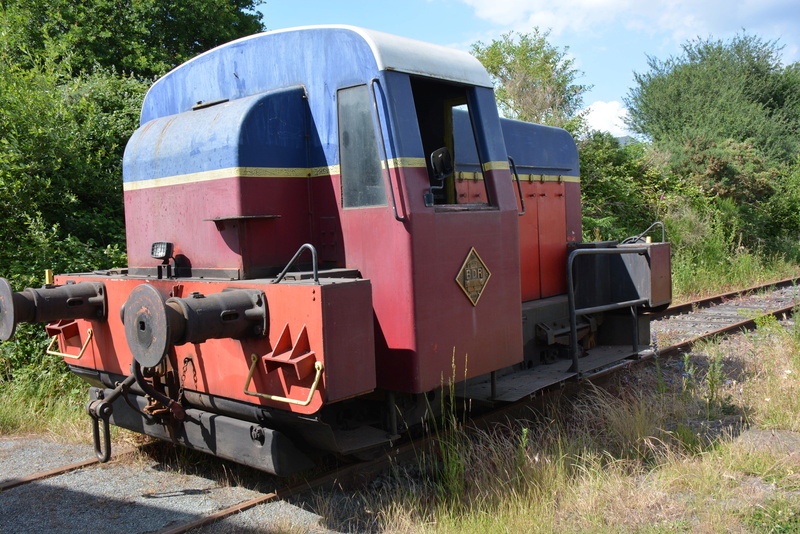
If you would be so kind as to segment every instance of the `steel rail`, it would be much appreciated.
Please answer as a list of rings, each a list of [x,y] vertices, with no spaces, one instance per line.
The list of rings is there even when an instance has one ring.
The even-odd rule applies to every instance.
[[[782,288],[796,286],[800,286],[800,278],[794,277],[761,284],[744,289],[737,290],[708,297],[705,297],[684,303],[677,304],[669,307],[665,311],[651,314],[654,318],[663,318],[685,313],[697,308],[703,308],[722,303],[737,298],[767,290],[771,288]]]
[[[220,510],[214,513],[191,522],[171,528],[159,531],[158,534],[183,534],[195,529],[210,525],[225,518],[265,503],[298,495],[304,492],[325,487],[332,487],[345,481],[372,475],[376,475],[390,467],[392,463],[411,459],[422,450],[426,450],[433,442],[434,437],[428,436],[421,439],[408,442],[392,449],[389,453],[373,460],[365,462],[360,462],[332,469],[313,479],[300,482],[287,487],[275,490]]]
[[[756,321],[767,316],[777,317],[792,315],[797,306],[793,304],[769,311],[765,311],[754,316],[693,337],[648,353],[643,354],[638,357],[620,361],[593,373],[589,373],[582,378],[588,380],[595,380],[609,375],[638,363],[650,361],[657,357],[665,357],[684,353],[691,350],[693,346],[699,342],[712,339],[722,335],[750,330],[756,327]],[[800,278],[788,278],[722,294],[703,298],[673,306],[662,312],[651,315],[657,318],[667,318],[697,310],[708,308],[771,289],[778,289],[800,285]]]
[[[95,457],[56,468],[21,477],[10,479],[0,483],[0,492],[37,481],[68,473],[101,463],[99,459]],[[118,451],[114,456],[117,458],[131,454],[149,445],[149,443],[137,447],[129,448]]]
[[[772,316],[777,318],[781,316],[793,315],[796,305],[792,305],[773,310],[764,312],[754,317],[737,322],[706,333],[701,334],[692,338],[658,350],[658,356],[665,356],[680,353],[691,349],[692,346],[700,341],[717,337],[724,334],[738,332],[755,328],[757,320],[767,316]]]

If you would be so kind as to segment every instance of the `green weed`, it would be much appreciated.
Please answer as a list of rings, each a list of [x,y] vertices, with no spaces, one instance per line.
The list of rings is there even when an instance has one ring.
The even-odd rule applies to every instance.
[[[689,401],[693,394],[694,389],[696,385],[696,371],[694,363],[692,362],[690,353],[684,353],[682,361],[683,365],[683,371],[681,375],[682,383],[682,393],[683,391],[685,401]]]
[[[679,444],[681,448],[686,454],[695,455],[704,451],[704,444],[699,433],[683,423],[679,422],[673,432],[673,435]]]
[[[719,405],[721,400],[720,395],[720,391],[725,379],[721,354],[717,351],[712,351],[708,357],[708,370],[706,374],[706,391],[705,395],[706,405],[706,417],[710,420],[714,411]]]
[[[747,523],[756,532],[760,532],[773,534],[782,533],[795,533],[800,532],[800,503],[784,498],[777,498],[754,508],[745,518]]]

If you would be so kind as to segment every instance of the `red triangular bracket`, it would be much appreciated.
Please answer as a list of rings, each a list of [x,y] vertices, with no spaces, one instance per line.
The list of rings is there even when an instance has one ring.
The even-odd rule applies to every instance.
[[[310,348],[307,330],[304,324],[296,341],[292,344],[289,326],[288,322],[285,326],[273,351],[263,357],[264,362],[267,373],[271,372],[278,369],[288,367],[293,369],[298,380],[302,380],[314,372],[315,354]]]
[[[72,319],[63,319],[46,325],[45,329],[49,338],[61,334],[63,337],[63,343],[62,350],[68,346],[72,346],[80,348],[82,344],[81,341],[77,322]]]

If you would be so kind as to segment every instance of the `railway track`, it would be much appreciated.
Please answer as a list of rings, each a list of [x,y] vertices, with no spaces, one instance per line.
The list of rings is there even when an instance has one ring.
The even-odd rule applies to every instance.
[[[792,278],[696,300],[671,307],[650,325],[658,340],[659,355],[668,356],[685,351],[698,341],[755,327],[757,319],[765,315],[771,315],[778,318],[792,315],[794,308],[800,304],[800,287],[796,287],[800,280]]]
[[[16,478],[8,479],[0,483],[0,492],[8,490],[16,487],[50,478],[56,476],[68,473],[77,470],[96,465],[100,463],[99,459],[95,458],[83,460],[55,468]],[[115,454],[118,456],[123,455],[129,451],[125,451]]]
[[[154,501],[172,498],[179,501],[189,497],[205,496],[210,505],[191,513],[163,514],[134,498],[125,496],[120,499],[107,498],[102,505],[103,497],[95,495],[91,497],[70,495],[74,483],[68,477],[79,479],[77,473],[94,471],[103,475],[86,474],[82,477],[102,489],[108,480],[124,481],[135,479],[129,472],[143,469],[135,461],[100,464],[95,459],[72,462],[57,468],[49,468],[33,474],[17,475],[0,481],[0,509],[13,514],[15,498],[21,498],[30,503],[25,509],[36,517],[33,522],[24,518],[25,514],[12,515],[5,512],[0,520],[0,532],[20,532],[59,529],[59,520],[52,520],[49,512],[58,513],[59,503],[89,502],[87,516],[96,515],[98,507],[107,513],[111,509],[123,520],[106,524],[105,531],[154,532],[174,534],[212,529],[209,525],[263,506],[293,499],[300,494],[357,480],[366,481],[386,470],[390,464],[412,460],[432,445],[432,437],[395,447],[386,455],[373,461],[335,467],[318,476],[288,483],[284,480],[266,476],[250,488],[206,480],[188,480],[186,476],[170,472],[149,474],[134,491]],[[769,314],[779,317],[789,316],[800,301],[800,288],[796,287],[797,279],[790,279],[690,302],[665,310],[653,324],[653,330],[658,341],[658,355],[665,357],[689,350],[699,340],[754,327],[757,317]],[[648,359],[656,354],[651,351],[642,354],[641,358],[628,361],[585,377],[593,380]],[[519,407],[512,405],[484,416],[483,424]],[[50,501],[50,506],[40,514],[39,505],[48,501],[54,493],[68,496],[60,501]],[[115,459],[135,453],[135,448],[117,452]],[[82,519],[80,528],[71,525],[74,530],[91,529],[91,524]],[[14,460],[0,455],[0,470],[5,462]],[[211,497],[218,490],[228,495]],[[139,515],[149,516],[152,521],[143,521]],[[127,518],[126,509],[131,509],[132,517]],[[188,482],[188,488],[179,486]]]

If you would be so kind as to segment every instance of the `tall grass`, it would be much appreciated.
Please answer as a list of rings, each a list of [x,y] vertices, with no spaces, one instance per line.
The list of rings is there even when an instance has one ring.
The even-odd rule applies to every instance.
[[[375,532],[443,533],[632,532],[794,532],[800,524],[800,454],[791,454],[800,442],[800,405],[800,331],[765,318],[754,333],[702,345],[686,358],[659,361],[660,372],[652,366],[625,373],[604,388],[587,386],[580,396],[551,401],[523,420],[512,420],[480,431],[461,425],[449,436],[448,454],[395,470],[392,482],[360,504],[370,511],[368,529]],[[452,461],[460,465],[459,484],[446,484],[445,464]],[[348,530],[354,523],[338,522],[339,530]],[[329,510],[331,518],[340,512]]]
[[[723,201],[719,201],[719,208],[707,206],[700,208],[681,202],[669,208],[664,215],[668,239],[672,244],[672,270],[673,292],[679,300],[689,300],[693,297],[721,292],[726,290],[751,286],[759,283],[799,275],[797,251],[791,252],[785,245],[782,251],[774,251],[771,244],[764,242],[745,242],[743,236],[748,233],[743,229],[744,224],[736,214],[736,210]]]
[[[23,324],[18,326],[14,340],[0,345],[0,430],[0,434],[43,432],[66,439],[77,440],[89,435],[89,421],[84,410],[87,399],[87,387],[83,381],[68,371],[66,363],[59,357],[45,354],[46,342],[41,325],[29,325]]]
[[[52,390],[42,386],[38,393],[28,384],[12,385],[0,388],[0,435],[39,433],[47,434],[59,440],[88,442],[91,438],[90,420],[85,410],[85,405],[88,400],[88,395],[78,399],[71,395],[54,395]]]
[[[790,259],[779,255],[770,256],[752,252],[743,247],[734,250],[722,259],[718,259],[712,254],[707,257],[705,250],[685,250],[673,247],[672,268],[673,294],[676,301],[688,301],[696,297],[714,294],[734,289],[738,289],[776,280],[798,276],[800,272],[796,263]]]

